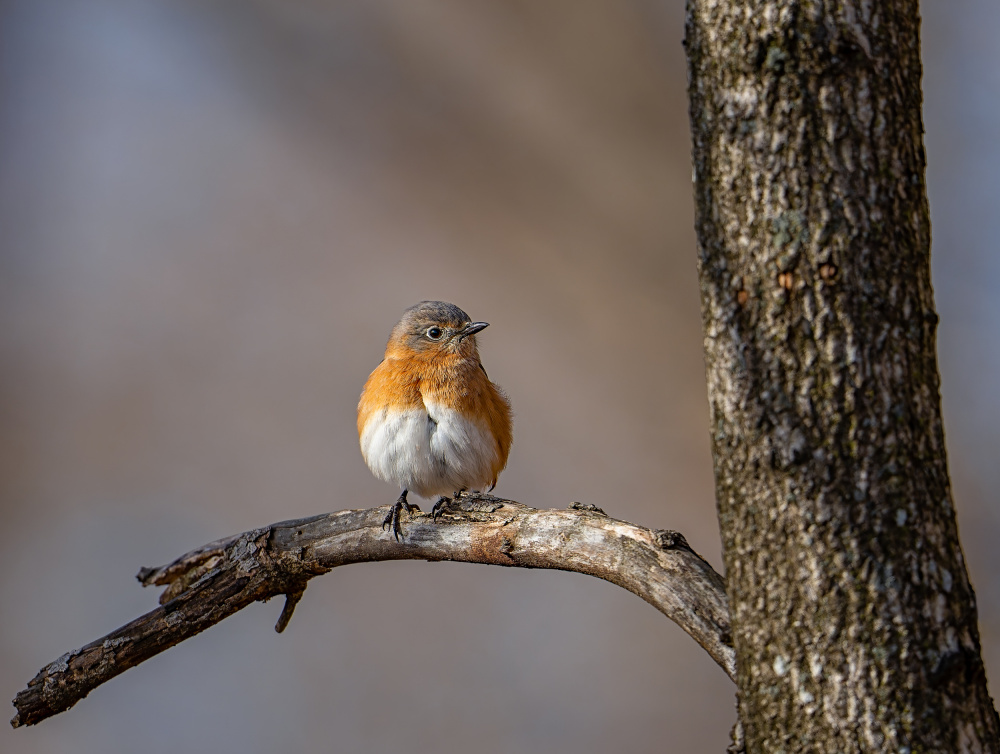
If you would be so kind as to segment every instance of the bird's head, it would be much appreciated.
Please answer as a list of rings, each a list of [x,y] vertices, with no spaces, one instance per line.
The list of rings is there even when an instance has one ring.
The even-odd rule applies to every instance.
[[[474,322],[463,310],[451,303],[439,301],[423,301],[405,310],[401,319],[392,330],[385,354],[414,355],[432,359],[437,356],[456,355],[460,357],[478,357],[475,335],[489,325],[485,322]]]

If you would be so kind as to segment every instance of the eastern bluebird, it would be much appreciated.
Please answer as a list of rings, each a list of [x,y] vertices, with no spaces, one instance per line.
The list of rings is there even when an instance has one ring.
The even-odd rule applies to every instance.
[[[403,490],[384,521],[398,540],[401,510],[420,509],[406,500],[409,491],[426,498],[441,496],[431,511],[435,519],[450,501],[447,495],[460,496],[465,490],[492,490],[506,464],[512,440],[512,414],[508,398],[489,378],[480,361],[475,334],[489,325],[484,322],[473,322],[465,312],[451,303],[425,300],[407,309],[390,334],[383,360],[369,376],[358,404],[358,428],[362,454],[372,473],[380,479],[399,485]]]

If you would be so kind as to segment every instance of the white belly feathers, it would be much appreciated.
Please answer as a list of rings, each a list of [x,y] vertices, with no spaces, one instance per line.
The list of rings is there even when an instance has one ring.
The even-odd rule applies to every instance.
[[[458,490],[484,490],[494,481],[499,452],[497,443],[487,429],[456,411],[425,399],[425,407],[396,411],[384,410],[373,415],[364,427],[360,440],[361,450],[366,462],[375,476],[425,498],[451,495]]]

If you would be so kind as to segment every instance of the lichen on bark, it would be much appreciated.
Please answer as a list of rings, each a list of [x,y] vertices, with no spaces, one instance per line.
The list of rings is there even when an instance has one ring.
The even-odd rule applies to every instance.
[[[946,463],[935,349],[936,322],[929,266],[930,233],[922,138],[918,6],[915,0],[829,2],[689,0],[686,35],[705,349],[717,494],[738,667],[739,707],[748,751],[1000,751],[1000,724],[987,688],[980,652],[975,601],[960,548]]]

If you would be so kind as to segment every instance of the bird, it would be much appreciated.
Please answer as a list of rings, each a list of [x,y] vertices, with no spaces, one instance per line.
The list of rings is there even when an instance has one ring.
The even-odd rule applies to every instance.
[[[439,498],[430,513],[435,521],[451,502],[465,491],[492,491],[507,462],[513,438],[511,402],[504,391],[491,381],[481,362],[476,337],[489,323],[474,321],[456,305],[442,301],[422,301],[406,309],[389,336],[384,358],[368,377],[359,400],[357,425],[361,452],[368,467],[377,478],[397,485],[402,491],[382,523],[399,541],[401,513],[420,509],[406,499],[411,492],[425,499]]]

